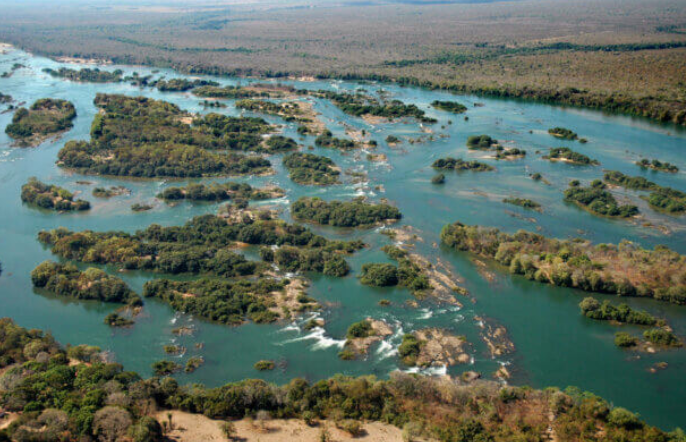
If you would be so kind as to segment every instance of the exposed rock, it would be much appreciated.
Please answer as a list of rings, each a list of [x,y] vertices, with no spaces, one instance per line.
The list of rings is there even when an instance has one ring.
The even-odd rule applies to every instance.
[[[417,330],[413,333],[418,340],[422,341],[422,345],[416,363],[419,366],[424,367],[440,365],[447,366],[468,363],[471,357],[464,351],[464,347],[468,344],[465,337],[452,335],[449,331],[435,328]]]

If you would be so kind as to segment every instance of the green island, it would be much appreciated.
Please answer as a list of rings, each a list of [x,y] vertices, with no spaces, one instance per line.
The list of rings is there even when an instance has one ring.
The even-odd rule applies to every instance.
[[[635,190],[652,191],[646,199],[651,208],[660,211],[672,214],[680,214],[686,211],[686,193],[669,187],[663,187],[642,177],[638,176],[633,177],[625,175],[617,171],[607,171],[604,175],[604,180],[610,184],[624,187],[630,189]]]
[[[468,137],[466,144],[469,150],[485,150],[495,148],[499,145],[498,140],[494,139],[488,135],[476,135]]]
[[[521,158],[525,157],[527,152],[525,150],[517,148],[513,148],[505,149],[499,146],[496,150],[496,154],[494,158],[500,160],[505,160],[510,159]]]
[[[56,70],[49,68],[45,68],[43,71],[53,77],[66,79],[72,81],[80,82],[103,83],[108,83],[121,82],[122,80],[123,71],[119,69],[112,71],[101,70],[98,68],[83,68],[78,70],[62,67]]]
[[[583,240],[560,240],[521,230],[514,234],[503,233],[499,229],[476,226],[469,226],[457,222],[443,227],[441,234],[442,243],[456,250],[469,252],[484,258],[492,259],[507,267],[510,273],[523,276],[528,279],[557,286],[578,288],[585,291],[630,296],[646,297],[682,305],[686,304],[686,286],[680,276],[686,268],[686,257],[663,246],[657,246],[652,250],[644,249],[633,243],[625,241],[618,245],[606,244],[595,245]]]
[[[37,266],[31,273],[31,280],[34,287],[59,295],[81,300],[94,300],[119,303],[137,306],[142,304],[140,297],[134,292],[119,278],[111,276],[98,268],[89,268],[82,272],[75,266],[71,264],[63,264],[50,261],[45,261]]]
[[[168,80],[161,79],[151,83],[149,85],[156,88],[162,92],[185,92],[203,86],[218,86],[218,82],[197,79],[195,80],[191,80],[184,78],[176,78]]]
[[[251,99],[240,99],[235,104],[236,108],[243,109],[253,112],[263,113],[282,117],[286,122],[292,122],[307,123],[312,121],[304,116],[300,107],[297,102],[290,102],[276,103],[271,101]],[[307,127],[303,126],[307,131]]]
[[[296,152],[283,157],[283,164],[289,172],[289,178],[296,183],[304,185],[328,185],[339,184],[340,169],[336,165],[330,158],[307,153]]]
[[[7,135],[16,140],[19,146],[37,146],[47,139],[62,133],[72,128],[73,124],[72,122],[76,116],[76,111],[74,105],[68,101],[59,99],[44,98],[38,100],[31,105],[28,109],[23,107],[17,109],[14,114],[11,123],[6,127],[5,131]]]
[[[569,148],[565,147],[551,148],[549,153],[541,158],[552,161],[560,161],[576,165],[600,165],[598,161],[580,153],[576,152]]]
[[[575,204],[596,215],[617,218],[627,218],[635,216],[639,213],[638,207],[634,205],[620,205],[612,194],[606,189],[606,185],[600,180],[595,180],[587,187],[583,187],[576,181],[570,182],[569,187],[564,193],[564,200]]]
[[[114,328],[124,328],[132,326],[135,322],[127,318],[123,317],[117,313],[110,313],[105,317],[104,322],[107,325]]]
[[[530,210],[541,211],[542,209],[540,204],[532,200],[523,198],[513,197],[503,199],[503,202],[507,204],[516,205]]]
[[[445,183],[445,175],[442,173],[438,173],[432,177],[431,182],[432,184],[436,184],[436,185]]]
[[[156,196],[168,202],[184,200],[195,201],[211,201],[242,200],[265,200],[282,197],[284,194],[284,190],[274,186],[270,186],[261,188],[255,188],[246,183],[227,182],[223,183],[197,184],[192,184],[182,187],[170,187],[165,189]]]
[[[447,157],[436,160],[432,165],[433,168],[438,169],[444,169],[462,171],[469,170],[475,172],[486,172],[495,170],[495,168],[488,164],[474,160],[470,161],[465,161],[460,158]]]
[[[131,205],[131,210],[135,212],[139,212],[146,211],[153,209],[153,206],[149,204],[139,203],[135,203]]]
[[[302,197],[293,203],[291,207],[293,219],[324,225],[339,227],[368,227],[399,220],[402,216],[397,208],[384,203],[374,204],[359,200],[347,201],[326,201],[316,197]]]
[[[366,285],[378,287],[393,286],[407,287],[414,296],[421,298],[426,291],[432,288],[429,278],[420,267],[408,258],[407,252],[395,246],[387,245],[381,249],[392,259],[397,261],[397,265],[386,263],[367,263],[362,265],[360,277],[360,282]]]
[[[192,91],[193,94],[199,97],[217,99],[241,99],[259,97],[267,97],[271,94],[267,92],[260,92],[250,89],[228,85],[226,86],[220,86],[208,85],[194,88]]]
[[[348,150],[355,149],[361,145],[352,140],[345,139],[334,137],[330,130],[327,129],[315,139],[315,145],[319,147],[330,148],[342,150]]]
[[[650,169],[658,171],[666,172],[671,173],[676,173],[680,170],[677,166],[667,162],[663,162],[657,159],[649,160],[644,158],[636,162],[635,164],[644,169]]]
[[[254,368],[258,371],[268,371],[273,370],[276,366],[276,364],[271,360],[260,360],[254,364]]]
[[[272,251],[270,262],[274,262],[290,271],[315,271],[334,276],[344,276],[350,269],[342,255],[352,253],[364,247],[360,241],[347,241],[329,240],[313,233],[307,228],[272,219],[245,219],[242,215],[240,221],[233,222],[215,215],[203,215],[192,219],[182,226],[164,227],[154,224],[134,234],[119,232],[73,232],[63,228],[40,232],[38,238],[41,243],[51,246],[53,253],[63,258],[91,263],[112,264],[128,269],[140,269],[172,274],[188,273],[213,275],[223,277],[234,277],[263,273],[269,266],[265,263],[247,260],[241,255],[228,249],[238,242],[254,245],[278,245],[277,251]]]
[[[657,325],[660,326],[665,325],[664,321],[656,318],[646,311],[638,311],[634,310],[626,304],[622,303],[616,306],[609,301],[600,302],[596,299],[592,297],[586,297],[579,305],[582,314],[590,319],[610,321],[621,323],[653,326]]]
[[[399,100],[392,100],[387,102],[383,102],[366,94],[360,93],[351,94],[349,93],[340,93],[331,91],[319,90],[318,92],[308,92],[318,97],[328,99],[345,113],[358,117],[378,117],[391,120],[408,117],[414,118],[423,123],[432,124],[437,122],[437,120],[425,116],[425,112],[417,107],[415,104],[406,104]]]
[[[143,97],[131,97],[98,93],[95,99],[95,105],[102,110],[94,119],[91,128],[91,141],[68,141],[58,154],[58,165],[85,173],[105,175],[144,177],[197,177],[211,175],[235,175],[264,173],[271,168],[268,160],[258,157],[240,155],[232,152],[217,154],[213,150],[261,150],[262,141],[259,135],[270,130],[270,126],[261,119],[247,119],[210,114],[192,121],[192,117],[173,104]]]
[[[42,183],[33,176],[27,183],[22,186],[21,193],[21,198],[22,202],[41,208],[63,212],[70,211],[83,211],[91,209],[90,202],[81,199],[75,200],[73,193],[59,186]]]
[[[254,280],[242,280],[232,281],[203,278],[193,281],[173,281],[165,279],[157,279],[144,283],[143,297],[154,297],[163,301],[177,311],[189,313],[204,319],[226,325],[240,325],[248,319],[256,323],[268,323],[284,317],[290,317],[289,307],[293,307],[294,311],[300,312],[318,308],[315,302],[298,302],[295,295],[288,299],[282,294],[293,291],[288,288],[290,281],[286,280],[279,281],[272,278],[262,278]]]
[[[0,103],[4,104],[9,103],[10,103],[13,101],[13,97],[11,95],[0,92]]]
[[[25,330],[6,318],[0,320],[0,367],[4,372],[2,379],[14,379],[4,389],[0,404],[8,413],[23,412],[9,425],[0,430],[0,437],[9,440],[69,440],[98,438],[102,440],[131,440],[135,442],[163,442],[165,429],[171,424],[170,414],[153,414],[150,409],[172,410],[202,414],[213,419],[231,420],[255,417],[262,410],[272,417],[306,419],[320,418],[377,421],[404,428],[414,437],[422,435],[446,441],[487,440],[502,442],[519,438],[539,438],[545,428],[552,427],[557,434],[578,434],[592,436],[601,428],[607,438],[615,440],[654,440],[679,442],[679,433],[666,433],[641,421],[638,416],[623,408],[616,407],[597,396],[574,388],[537,390],[505,386],[485,381],[461,385],[458,380],[448,384],[436,379],[395,372],[386,381],[371,376],[357,378],[340,376],[311,383],[303,379],[294,379],[286,385],[278,386],[261,380],[249,379],[215,388],[206,388],[201,385],[183,386],[167,376],[183,368],[173,361],[157,361],[152,367],[155,377],[146,380],[135,372],[125,371],[121,364],[100,362],[97,347],[75,346],[66,350],[50,335],[38,330]],[[460,391],[461,397],[479,404],[479,408],[458,406],[448,395],[449,391]],[[111,405],[106,399],[114,384],[118,395],[126,400],[120,405]],[[483,407],[494,410],[499,419],[488,418],[489,414],[482,412]],[[202,364],[201,360],[191,364],[192,369]],[[412,353],[409,342],[402,348]],[[548,412],[554,416],[552,423],[548,421]],[[432,410],[443,409],[439,415]]]
[[[562,127],[556,127],[548,130],[549,134],[557,138],[568,140],[578,140],[578,134],[569,129]]]
[[[435,100],[431,104],[434,108],[452,113],[459,114],[466,112],[468,108],[464,105],[458,102],[450,101],[446,101]]]
[[[676,335],[672,332],[663,328],[656,328],[644,331],[643,335],[644,339],[649,342],[656,345],[667,347],[681,347],[683,344]]]
[[[93,189],[92,194],[94,197],[101,198],[110,198],[112,197],[131,193],[130,189],[122,186],[112,186],[108,188],[102,187],[97,187]]]

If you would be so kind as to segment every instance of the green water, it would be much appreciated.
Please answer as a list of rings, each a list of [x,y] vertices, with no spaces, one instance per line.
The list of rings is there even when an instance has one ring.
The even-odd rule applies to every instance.
[[[313,152],[331,156],[342,168],[367,173],[368,181],[323,188],[300,186],[290,182],[277,155],[270,158],[278,173],[270,177],[235,179],[253,184],[274,183],[287,190],[286,198],[265,203],[281,205],[288,220],[288,203],[306,194],[346,200],[361,194],[376,200],[386,197],[400,208],[405,217],[400,224],[415,226],[422,240],[416,250],[434,260],[438,257],[451,264],[475,300],[462,299],[463,308],[424,301],[415,309],[404,304],[413,297],[403,289],[375,289],[360,285],[355,276],[363,262],[386,260],[379,248],[392,241],[374,229],[350,232],[332,228],[314,228],[328,237],[359,237],[371,246],[349,259],[354,272],[344,279],[312,275],[310,294],[326,307],[319,315],[326,320],[325,330],[304,333],[301,326],[311,315],[292,323],[230,327],[203,322],[150,299],[133,329],[114,331],[103,324],[103,317],[118,306],[67,301],[33,291],[28,273],[42,260],[55,258],[35,240],[38,230],[56,228],[135,231],[152,223],[179,225],[195,215],[216,212],[218,204],[182,204],[172,207],[153,199],[160,189],[179,182],[156,180],[142,181],[80,176],[55,167],[56,153],[68,139],[88,139],[90,124],[96,110],[92,100],[97,92],[143,95],[171,101],[192,112],[204,112],[198,99],[187,93],[166,93],[120,84],[78,84],[49,77],[41,69],[61,64],[11,49],[0,57],[0,73],[18,61],[27,67],[0,81],[0,91],[10,94],[19,102],[31,103],[42,96],[72,100],[79,114],[72,129],[60,139],[33,149],[12,148],[3,130],[0,139],[0,255],[4,273],[0,277],[0,316],[11,316],[22,326],[50,330],[62,343],[99,345],[129,369],[150,375],[150,363],[166,357],[162,346],[176,341],[189,349],[182,359],[201,354],[207,363],[193,374],[176,376],[183,382],[200,382],[213,386],[252,376],[282,383],[297,375],[314,381],[337,373],[386,375],[402,366],[393,351],[403,332],[425,327],[443,327],[468,338],[474,363],[449,368],[450,375],[473,369],[488,377],[503,363],[514,374],[510,382],[538,387],[575,385],[603,396],[614,403],[638,412],[651,423],[667,429],[686,425],[686,350],[667,351],[652,355],[622,351],[612,344],[616,326],[581,318],[577,305],[584,293],[532,283],[491,268],[497,277],[489,282],[466,256],[435,246],[441,226],[454,221],[500,227],[505,230],[530,229],[556,237],[582,236],[598,242],[635,241],[646,247],[662,243],[686,254],[686,235],[683,219],[654,213],[634,192],[619,192],[639,206],[649,222],[669,228],[670,235],[636,222],[601,219],[561,201],[569,179],[589,180],[601,177],[603,168],[646,177],[658,183],[686,191],[686,175],[645,172],[632,163],[642,156],[672,162],[685,169],[686,134],[672,127],[595,112],[510,101],[492,100],[389,86],[333,82],[292,83],[303,88],[366,89],[375,94],[382,86],[392,97],[417,104],[440,122],[433,126],[435,141],[388,147],[384,141],[387,135],[416,138],[425,135],[418,124],[401,122],[374,127],[345,114],[326,101],[314,100],[322,119],[337,136],[345,135],[345,125],[369,131],[379,144],[377,152],[388,154],[388,163],[372,163],[359,154],[317,149]],[[526,159],[508,162],[488,160],[498,171],[487,173],[448,173],[444,186],[430,185],[433,160],[449,155],[472,159],[484,155],[466,151],[466,137],[483,133],[528,151]],[[94,204],[91,212],[77,214],[46,213],[24,206],[19,199],[20,189],[30,176],[80,192]],[[342,361],[337,358],[348,325],[368,316],[385,319],[395,326],[397,334],[372,348],[366,360]],[[474,316],[487,317],[507,327],[517,351],[492,360],[480,335]],[[627,303],[667,319],[679,336],[686,337],[686,308],[647,300],[627,299]],[[540,158],[546,148],[565,145],[599,160],[601,167],[581,167],[550,163]],[[428,107],[433,100],[458,100],[469,107],[469,120]],[[101,201],[89,195],[94,185],[125,185],[133,194]],[[522,196],[542,203],[544,213],[528,212],[500,202],[505,196]],[[589,140],[588,144],[554,140],[546,131],[553,126],[566,126]],[[119,274],[138,291],[152,275],[141,273]],[[271,372],[256,372],[251,366],[260,359],[275,359],[279,367]],[[174,337],[170,330],[184,324],[196,326],[195,336]],[[154,211],[135,213],[129,209],[134,202],[155,202]],[[297,138],[294,125],[286,124],[283,133],[310,147],[314,138]],[[652,374],[647,369],[660,360],[669,363],[668,369]],[[539,171],[552,185],[534,182],[527,175]],[[0,129],[11,121],[11,112],[0,114]],[[122,67],[127,72],[151,73],[150,68]],[[394,301],[390,308],[376,305],[382,297]],[[239,114],[230,101],[222,113]],[[238,79],[217,78],[223,84],[238,84]],[[266,117],[271,122],[285,124],[280,118]],[[78,185],[77,180],[93,181],[93,185]],[[179,76],[169,70],[155,75]],[[625,327],[638,334],[641,329]]]

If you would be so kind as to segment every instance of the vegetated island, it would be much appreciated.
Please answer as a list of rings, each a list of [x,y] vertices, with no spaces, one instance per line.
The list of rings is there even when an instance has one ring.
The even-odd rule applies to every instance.
[[[538,211],[542,211],[541,205],[533,200],[523,198],[513,197],[503,199],[503,202],[509,204],[516,205],[526,209]]]
[[[11,122],[6,128],[5,133],[16,141],[17,145],[23,147],[35,147],[47,139],[65,132],[73,127],[72,121],[76,116],[76,110],[73,104],[67,100],[44,98],[36,101],[27,109],[23,107],[16,109]]]
[[[374,204],[365,202],[361,200],[345,201],[326,201],[316,197],[302,197],[292,204],[291,209],[293,218],[302,221],[338,227],[368,227],[398,221],[402,216],[397,208],[384,203]]]
[[[649,160],[644,158],[636,162],[635,164],[644,169],[650,169],[658,171],[666,172],[671,173],[676,173],[680,170],[677,166],[667,162],[663,162],[657,159]]]
[[[360,356],[366,355],[373,344],[381,341],[386,337],[392,335],[393,331],[391,327],[384,321],[371,318],[367,318],[363,320],[352,324],[348,328],[346,334],[346,340],[343,348],[338,354],[339,358],[345,360],[353,360]]]
[[[330,158],[307,153],[296,152],[283,157],[283,164],[289,172],[289,178],[296,183],[304,185],[330,185],[339,184],[340,169]]]
[[[93,189],[92,194],[94,197],[101,198],[111,198],[115,196],[123,195],[127,195],[131,193],[131,190],[125,187],[121,186],[110,186],[109,188],[101,187],[97,187]]]
[[[590,319],[608,321],[624,324],[630,324],[650,326],[665,326],[665,320],[656,318],[648,312],[634,310],[626,304],[622,303],[616,306],[609,301],[603,301],[602,303],[593,297],[585,297],[579,305],[582,314]]]
[[[464,105],[458,102],[450,101],[446,101],[435,100],[431,104],[434,108],[456,114],[460,114],[466,112],[468,108]]]
[[[116,265],[128,269],[141,269],[171,274],[189,273],[228,277],[256,275],[266,272],[273,262],[286,271],[312,271],[334,276],[345,276],[349,271],[349,267],[343,256],[361,249],[364,244],[359,241],[347,241],[329,240],[313,233],[305,227],[288,224],[282,220],[272,219],[268,212],[261,212],[253,218],[244,211],[238,213],[235,220],[212,215],[195,217],[182,226],[164,227],[154,224],[133,234],[118,232],[72,232],[63,228],[39,232],[39,241],[51,247],[53,253],[63,258],[87,262]],[[228,249],[241,243],[254,245],[277,246],[275,251],[267,247],[261,255],[268,262],[252,261]]]
[[[21,198],[22,202],[41,208],[63,212],[70,211],[83,211],[91,209],[90,202],[80,199],[74,201],[74,194],[67,190],[59,186],[42,183],[33,176],[27,183],[22,186],[21,193]]]
[[[156,88],[162,92],[185,92],[203,86],[219,86],[217,82],[205,80],[197,79],[190,80],[186,78],[181,77],[167,80],[165,79],[160,79],[150,83],[149,85]]]
[[[142,305],[141,298],[129,288],[127,284],[119,278],[109,275],[102,270],[95,268],[89,268],[82,272],[72,264],[63,264],[50,261],[45,261],[37,266],[31,273],[31,279],[34,287],[42,289],[60,296],[65,296],[81,300],[96,300],[106,302],[120,303],[135,306]]]
[[[651,191],[650,195],[646,199],[651,208],[663,212],[674,214],[680,214],[686,211],[686,193],[669,187],[664,187],[639,176],[633,177],[625,175],[617,171],[607,171],[604,175],[604,179],[607,183],[623,187],[634,190]]]
[[[686,269],[686,257],[663,246],[656,246],[654,250],[644,249],[633,243],[624,240],[619,245],[605,244],[594,245],[584,240],[557,240],[526,231],[508,234],[493,228],[466,225],[458,222],[442,227],[441,235],[442,243],[457,250],[470,252],[481,257],[492,259],[508,267],[510,273],[524,276],[529,279],[558,286],[578,288],[585,291],[651,298],[677,304],[686,304],[686,285],[681,277]]]
[[[468,137],[466,144],[469,150],[488,150],[493,149],[499,146],[498,140],[494,139],[491,136],[483,134],[485,135],[476,135]]]
[[[503,441],[518,438],[539,438],[544,429],[551,428],[554,434],[595,434],[600,427],[607,438],[624,439],[678,441],[677,433],[666,433],[641,421],[638,416],[621,407],[615,407],[597,396],[572,388],[564,392],[552,387],[543,391],[502,385],[496,382],[482,381],[466,384],[459,380],[447,380],[395,372],[386,380],[378,380],[372,376],[358,377],[338,376],[313,383],[303,379],[294,379],[286,385],[278,386],[256,379],[247,379],[215,388],[207,388],[197,384],[184,386],[172,378],[143,379],[138,373],[125,371],[121,364],[103,362],[97,347],[77,346],[64,350],[51,335],[37,330],[28,331],[6,318],[0,320],[0,365],[4,379],[14,379],[6,388],[0,402],[13,424],[4,426],[0,435],[11,440],[30,440],[39,437],[43,440],[94,438],[106,434],[114,440],[130,439],[141,442],[160,442],[165,439],[162,423],[170,431],[171,411],[149,414],[146,410],[181,410],[176,412],[204,414],[207,418],[227,421],[256,416],[258,412],[265,412],[270,416],[311,420],[315,418],[367,420],[377,421],[381,419],[403,428],[413,437],[423,436],[457,441],[467,433],[486,440]],[[165,376],[180,369],[175,362],[161,361],[154,366],[155,376]],[[479,410],[460,406],[447,396],[448,392],[459,392],[461,398],[481,404]],[[125,406],[113,406],[104,399],[115,384],[117,395],[126,399]],[[498,420],[488,418],[481,410],[485,406],[496,411]],[[184,432],[192,437],[194,429],[189,425]],[[231,437],[236,435],[232,425],[227,424]],[[427,410],[443,410],[440,416]],[[62,382],[53,382],[58,373]]]
[[[559,147],[550,149],[549,153],[541,158],[552,161],[559,161],[577,165],[600,165],[598,161],[580,153],[576,152],[569,148],[565,147]]]
[[[156,196],[167,202],[171,202],[183,200],[196,201],[205,201],[248,200],[267,200],[282,197],[285,193],[283,189],[275,186],[268,186],[260,188],[256,188],[247,183],[225,182],[226,183],[192,184],[182,187],[170,187],[165,189]]]
[[[378,122],[379,118],[390,121],[401,118],[413,118],[423,123],[432,124],[437,122],[437,120],[425,116],[425,112],[413,104],[406,104],[399,100],[381,101],[364,93],[359,92],[354,94],[348,93],[340,93],[332,91],[320,90],[316,92],[309,91],[310,94],[321,98],[328,99],[340,109],[347,114],[364,118],[369,123]]]
[[[459,364],[469,363],[470,357],[464,348],[467,344],[467,339],[463,336],[455,336],[446,330],[435,328],[428,328],[419,330],[403,335],[402,341],[398,348],[398,354],[405,365],[412,366],[417,366],[423,368],[440,366],[447,367]]]
[[[290,319],[299,313],[318,309],[320,304],[305,294],[305,284],[301,278],[279,280],[271,277],[265,277],[252,280],[244,279],[233,281],[204,278],[192,281],[175,281],[164,279],[157,279],[144,283],[143,297],[155,297],[169,304],[175,311],[186,312],[207,320],[234,326],[243,324],[248,319],[256,323],[268,323],[281,319]]]
[[[289,122],[294,122],[299,124],[298,133],[302,135],[309,134],[320,135],[326,130],[326,126],[317,116],[310,101],[294,100],[278,103],[270,101],[251,99],[242,99],[235,103],[236,108],[243,109],[253,112],[258,112],[278,116]]]
[[[569,129],[562,127],[556,127],[548,130],[548,133],[554,137],[566,140],[579,140],[578,134]]]
[[[594,180],[589,187],[582,187],[578,181],[574,180],[570,182],[569,187],[564,193],[564,200],[575,204],[596,215],[617,218],[627,218],[635,216],[639,213],[638,207],[634,205],[620,205],[612,194],[601,180]]]
[[[98,94],[94,103],[102,110],[93,120],[91,128],[91,141],[68,141],[58,154],[58,165],[81,172],[103,175],[146,177],[166,176],[171,177],[196,177],[214,175],[260,174],[270,170],[269,160],[255,156],[246,156],[227,151],[269,151],[270,147],[265,145],[261,135],[272,130],[271,126],[262,119],[230,117],[216,114],[209,114],[195,119],[174,104],[142,97]]]
[[[326,128],[315,140],[315,145],[319,147],[336,149],[346,151],[365,147],[369,148],[377,146],[374,140],[365,143],[343,138],[334,137],[331,131]]]
[[[495,168],[488,164],[474,160],[470,161],[465,161],[460,158],[447,157],[436,160],[432,165],[433,168],[438,169],[443,169],[461,171],[469,170],[475,172],[486,172],[495,170]]]
[[[361,272],[359,277],[361,284],[377,287],[399,286],[405,287],[415,296],[421,298],[425,297],[432,288],[429,276],[421,267],[410,258],[407,252],[395,246],[388,245],[381,248],[387,255],[398,263],[397,265],[386,263],[366,263],[362,265]]]
[[[107,83],[122,82],[123,71],[120,68],[113,71],[108,71],[97,68],[83,68],[79,70],[70,69],[70,68],[61,67],[57,70],[49,68],[42,69],[44,72],[54,77],[61,78],[72,81],[80,82],[103,83]]]

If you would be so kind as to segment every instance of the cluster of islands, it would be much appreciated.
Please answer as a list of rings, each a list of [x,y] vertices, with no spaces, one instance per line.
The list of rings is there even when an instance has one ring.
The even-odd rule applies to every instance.
[[[147,302],[162,302],[175,311],[228,327],[289,321],[330,307],[308,294],[312,275],[341,278],[352,273],[348,259],[370,245],[359,239],[331,239],[319,233],[321,228],[379,230],[395,242],[379,248],[387,260],[363,263],[355,276],[365,287],[405,289],[416,299],[461,306],[471,295],[447,266],[415,251],[407,227],[394,226],[403,219],[401,203],[361,196],[342,201],[304,195],[288,205],[293,223],[284,220],[273,206],[255,203],[283,198],[288,191],[275,185],[256,186],[223,178],[275,174],[276,155],[293,183],[315,189],[341,184],[348,176],[332,158],[307,152],[301,141],[283,135],[280,127],[259,116],[228,116],[219,111],[228,99],[245,112],[278,117],[297,126],[297,134],[313,136],[316,147],[344,152],[373,151],[378,145],[363,134],[334,135],[320,118],[308,98],[324,99],[343,113],[376,125],[410,121],[427,128],[439,122],[415,104],[372,95],[254,83],[247,86],[223,86],[215,81],[127,76],[120,70],[58,68],[45,70],[50,76],[71,81],[97,83],[125,82],[166,92],[189,93],[214,111],[195,115],[166,100],[98,92],[93,103],[99,110],[91,122],[89,139],[67,140],[56,155],[59,169],[79,175],[145,179],[213,178],[213,182],[167,186],[154,197],[165,204],[223,203],[217,212],[196,216],[179,225],[152,224],[135,232],[56,229],[36,231],[37,240],[55,257],[36,266],[29,276],[36,291],[67,299],[99,301],[119,306],[102,321],[114,330],[134,327]],[[680,441],[684,433],[667,433],[643,422],[639,416],[592,394],[571,388],[538,390],[506,385],[510,374],[506,366],[487,374],[465,369],[456,379],[433,378],[397,372],[386,379],[339,376],[313,383],[301,378],[280,386],[252,379],[213,388],[183,384],[172,376],[202,370],[205,359],[197,354],[180,361],[188,349],[175,343],[163,347],[169,358],[154,362],[150,380],[111,361],[100,348],[85,345],[61,346],[49,333],[22,328],[7,318],[0,320],[0,407],[12,415],[12,423],[0,428],[0,440],[102,440],[161,441],[174,427],[171,411],[200,414],[218,422],[227,440],[237,436],[234,420],[300,419],[326,437],[328,424],[355,438],[365,433],[360,421],[380,422],[401,428],[404,440],[485,441],[526,440],[596,440],[600,431],[604,440]],[[686,257],[662,245],[649,250],[629,241],[597,244],[581,239],[560,239],[524,230],[513,233],[453,220],[440,231],[441,246],[489,262],[495,267],[538,283],[621,297],[638,297],[686,306]],[[622,188],[640,192],[650,210],[677,215],[686,211],[686,193],[617,171],[603,170],[602,177],[587,183],[572,180],[558,198],[597,216],[621,220],[640,216],[639,206],[618,200],[613,190]],[[683,340],[663,318],[591,295],[579,303],[580,314],[590,320],[642,327],[642,332],[618,330],[614,343],[628,352],[663,351],[681,348]],[[417,327],[403,333],[395,350],[401,368],[470,367],[472,341],[443,328]],[[13,110],[12,122],[4,129],[16,148],[34,147],[69,132],[77,111],[70,101],[46,98]],[[465,174],[487,174],[506,162],[520,160],[535,153],[483,134],[468,137],[466,150],[484,155],[476,159],[446,157],[420,164],[437,172],[426,186],[440,186]],[[89,196],[36,178],[28,179],[17,196],[27,207],[55,215],[92,210],[92,196],[102,204],[132,192],[125,186],[95,187]],[[373,347],[400,331],[398,324],[372,316],[350,324],[338,356],[343,362],[364,359]],[[586,144],[589,140],[564,127],[549,128],[551,146],[539,159],[584,168],[601,168],[600,162],[568,147],[554,147],[557,140]],[[482,337],[493,358],[516,350],[504,327],[484,320]],[[120,277],[112,273],[137,270],[155,274],[138,294]],[[546,210],[532,195],[510,195],[501,203],[539,212]],[[679,167],[657,159],[639,159],[635,167],[674,175]],[[454,116],[470,112],[462,102],[435,100],[431,107]],[[260,373],[277,369],[277,361],[264,359],[253,364]],[[320,316],[305,323],[304,330],[325,329],[326,322]],[[154,209],[154,201],[131,204],[133,212]],[[255,260],[240,252],[247,246],[259,251]],[[530,177],[542,187],[547,180],[537,172]],[[389,134],[388,146],[408,141]],[[370,162],[383,158],[368,152]],[[381,307],[395,302],[382,298]]]

